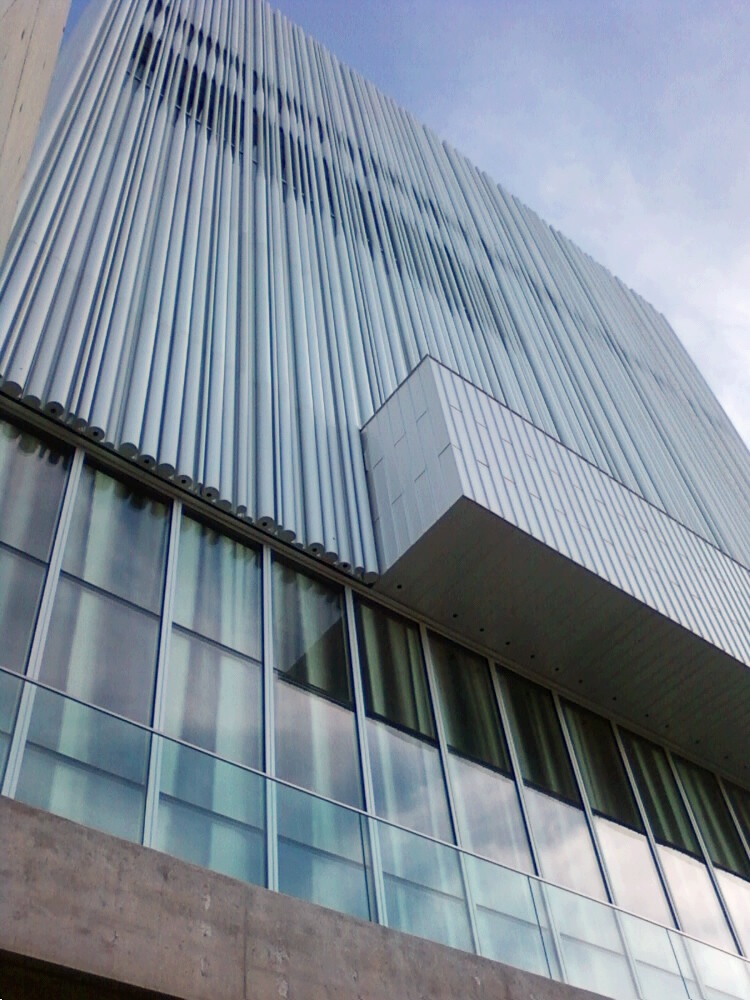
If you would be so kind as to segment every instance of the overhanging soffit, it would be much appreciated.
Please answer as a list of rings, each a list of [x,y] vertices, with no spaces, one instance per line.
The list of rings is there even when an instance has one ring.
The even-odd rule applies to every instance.
[[[382,574],[375,588],[492,649],[539,678],[551,681],[572,695],[694,753],[715,767],[747,781],[750,756],[750,572],[727,555],[459,376],[429,358],[421,363],[361,431]]]

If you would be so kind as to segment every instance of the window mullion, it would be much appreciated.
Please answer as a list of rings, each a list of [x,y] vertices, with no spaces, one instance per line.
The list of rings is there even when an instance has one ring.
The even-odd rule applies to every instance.
[[[420,624],[419,628],[423,654],[426,666],[428,692],[430,697],[435,723],[449,810],[456,843],[460,845],[461,839],[455,800],[452,787],[448,757],[449,753],[443,720],[436,694],[437,688],[434,665],[425,624]],[[458,854],[466,899],[474,949],[477,954],[481,954],[475,907],[468,877],[465,855],[459,850]]]
[[[163,729],[166,706],[165,698],[174,601],[177,578],[177,563],[179,552],[180,529],[182,518],[182,503],[176,500],[172,504],[161,619],[152,721],[153,729],[159,733]],[[162,738],[152,734],[148,773],[144,822],[143,840],[144,846],[153,846],[156,839],[162,750]]]
[[[388,924],[384,881],[378,824],[375,818],[376,814],[364,701],[364,690],[358,644],[353,594],[351,588],[344,587],[345,598],[346,624],[351,668],[357,737],[366,811],[368,815],[368,825],[373,871],[374,891],[378,922],[384,925]]]
[[[592,841],[609,899],[613,904],[617,904],[614,893],[605,855],[601,847],[595,826],[593,813],[589,801],[579,764],[558,693],[553,690],[552,695],[561,729],[573,770]],[[640,985],[637,967],[633,959],[622,925],[620,912],[615,908],[613,911],[624,954],[636,989],[640,989]]]
[[[641,794],[626,751],[618,725],[611,723],[615,739],[631,790],[636,802],[644,829],[674,923],[675,928],[681,929],[677,908],[673,899],[668,881],[657,848],[657,844]]]
[[[271,548],[263,544],[262,553],[262,576],[261,580],[262,614],[263,701],[264,747],[264,767],[267,774],[274,778],[276,771],[275,746],[274,678],[275,661],[274,656],[273,631],[272,575],[273,569]],[[265,783],[266,799],[266,865],[267,885],[269,889],[278,891],[278,854],[276,786],[274,781],[266,779]]]
[[[670,768],[697,839],[711,881],[722,911],[728,926],[738,954],[743,955],[742,946],[728,907],[725,902],[711,858],[688,796],[683,786],[682,781],[670,750],[664,747],[664,752],[669,764]]]
[[[74,453],[64,493],[51,551],[28,659],[25,677],[38,680],[60,572],[85,456],[83,449],[77,448]],[[28,731],[37,687],[32,684],[24,684],[8,756],[5,776],[1,790],[3,794],[12,798],[15,794],[21,769],[21,761]]]

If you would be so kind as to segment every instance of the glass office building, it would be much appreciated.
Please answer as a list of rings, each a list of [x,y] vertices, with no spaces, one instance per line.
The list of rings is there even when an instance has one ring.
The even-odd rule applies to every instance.
[[[227,875],[608,996],[661,1000],[750,996],[750,456],[662,316],[288,21],[261,3],[113,0],[92,6],[61,56],[56,86],[0,278],[0,770],[4,796]]]

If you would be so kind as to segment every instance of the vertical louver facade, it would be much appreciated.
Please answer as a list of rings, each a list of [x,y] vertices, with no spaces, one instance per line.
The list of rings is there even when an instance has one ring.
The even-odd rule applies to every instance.
[[[225,507],[368,579],[379,572],[358,430],[423,358],[432,356],[735,558],[749,559],[750,527],[739,515],[750,487],[748,453],[661,315],[327,51],[264,4],[114,0],[96,5],[33,165],[28,195],[0,276],[0,376],[4,392],[26,400]]]

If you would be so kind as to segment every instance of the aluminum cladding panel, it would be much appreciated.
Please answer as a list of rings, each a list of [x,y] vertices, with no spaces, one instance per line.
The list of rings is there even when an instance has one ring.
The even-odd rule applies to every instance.
[[[90,18],[55,85],[57,102],[37,150],[23,207],[0,276],[0,375],[3,391],[40,406],[123,453],[346,569],[374,576],[378,568],[359,432],[361,426],[425,356],[431,355],[726,552],[750,562],[750,520],[746,517],[750,456],[663,318],[584,254],[268,6],[243,0],[103,0],[90,7]]]

